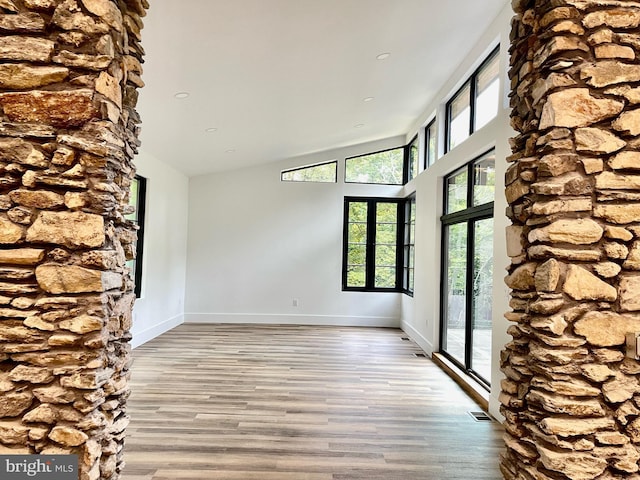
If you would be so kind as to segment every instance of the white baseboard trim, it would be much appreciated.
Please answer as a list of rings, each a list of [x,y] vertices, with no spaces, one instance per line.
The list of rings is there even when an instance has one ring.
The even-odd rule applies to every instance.
[[[149,341],[174,328],[183,323],[184,323],[184,315],[180,314],[151,327],[140,332],[133,332],[133,337],[130,343],[133,349]]]
[[[376,327],[399,328],[400,324],[399,318],[392,317],[346,316],[283,314],[248,314],[226,313],[186,313],[184,316],[184,323],[202,323],[263,324],[309,325],[321,326],[325,325],[330,326],[359,326]]]
[[[489,413],[496,419],[501,423],[504,422],[504,417],[500,411],[501,402],[499,396],[501,392],[501,388],[492,388],[489,399]]]
[[[433,343],[428,340],[413,327],[410,325],[403,322],[401,325],[401,329],[417,344],[430,356],[431,356],[434,350]]]

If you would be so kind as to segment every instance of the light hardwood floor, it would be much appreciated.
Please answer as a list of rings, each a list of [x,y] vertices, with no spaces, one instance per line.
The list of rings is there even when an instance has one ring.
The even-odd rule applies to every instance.
[[[421,350],[399,330],[370,328],[185,324],[134,350],[132,393],[128,407],[131,418],[125,450],[126,466],[122,480],[185,480],[189,479],[268,480],[499,480],[498,457],[502,449],[502,427],[495,421],[476,422],[468,412],[481,409],[448,377],[427,358],[413,356]]]

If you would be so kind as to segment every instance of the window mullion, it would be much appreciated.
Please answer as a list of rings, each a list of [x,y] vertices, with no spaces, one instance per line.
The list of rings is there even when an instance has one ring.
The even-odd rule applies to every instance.
[[[349,227],[351,219],[349,214],[350,208],[350,201],[346,200],[344,203],[343,221],[344,225],[343,230],[343,265],[342,280],[343,290],[349,287],[348,282],[348,267],[349,235]]]
[[[466,306],[465,331],[465,369],[469,370],[471,367],[471,360],[473,349],[473,331],[472,326],[473,318],[473,288],[475,239],[474,238],[474,220],[467,220],[467,248],[466,295],[465,302]]]
[[[474,182],[475,181],[474,176],[474,162],[470,162],[467,168],[467,209],[473,208],[473,204]]]
[[[445,115],[446,115],[445,122],[445,129],[444,150],[446,154],[450,149],[451,128],[452,116],[451,101],[450,99],[448,103],[447,103]]]
[[[409,173],[410,165],[409,167],[410,159],[409,151],[410,149],[410,144],[409,144],[404,147],[403,172],[403,185],[409,182]]]
[[[429,149],[429,132],[430,124],[429,124],[425,127],[424,132],[424,147],[423,166],[423,170],[424,170],[428,169],[429,155],[428,151]]]
[[[373,200],[369,200],[367,203],[367,236],[366,259],[366,263],[365,284],[367,289],[373,289],[375,286],[375,247],[377,227],[376,220],[377,202]]]
[[[447,214],[440,217],[440,220],[445,224],[450,224],[459,223],[470,218],[490,217],[493,216],[494,210],[494,201],[493,202],[470,208],[465,211],[456,212],[452,214]]]
[[[402,202],[397,202],[396,206],[397,210],[396,219],[396,271],[396,289],[402,290],[404,270],[405,231],[405,213],[406,215],[405,207],[406,203]],[[407,285],[408,283],[408,272],[407,274]]]
[[[476,106],[477,86],[477,80],[476,82],[477,75],[476,71],[471,77],[469,81],[470,83],[470,96],[469,100],[470,108],[469,134],[470,137],[474,133],[475,129]]]
[[[411,227],[411,197],[405,200],[402,208],[404,216],[402,226],[403,224],[402,240],[402,257],[401,261],[402,269],[402,282],[400,286],[403,291],[408,292],[410,285],[410,263]]]

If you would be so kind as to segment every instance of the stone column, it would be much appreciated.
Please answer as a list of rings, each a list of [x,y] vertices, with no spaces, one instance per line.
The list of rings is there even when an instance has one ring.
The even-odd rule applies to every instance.
[[[508,214],[514,224],[508,228],[508,253],[512,261],[506,282],[512,290],[509,334],[514,338],[502,352],[502,412],[506,419],[506,451],[500,466],[505,479],[570,480],[639,478],[640,442],[640,363],[625,356],[625,334],[640,332],[640,16],[640,2],[608,0],[512,0],[516,15],[512,24],[511,71],[512,124],[519,134],[512,140],[513,154],[506,174]]]
[[[131,161],[137,149],[139,117],[134,109],[142,74],[141,19],[149,5],[145,0],[0,0],[0,454],[79,454],[81,479],[116,479],[120,477],[124,433],[128,420],[124,407],[128,392],[131,310],[135,298],[125,262],[134,255],[135,227],[123,217],[128,213],[128,190],[135,171]]]

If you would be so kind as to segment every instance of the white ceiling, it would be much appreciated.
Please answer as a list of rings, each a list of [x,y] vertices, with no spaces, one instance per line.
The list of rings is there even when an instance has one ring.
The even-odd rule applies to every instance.
[[[142,43],[147,53],[143,78],[147,85],[141,92],[138,108],[142,116],[142,149],[191,176],[271,162],[294,156],[405,134],[508,0],[154,0],[145,21]],[[189,92],[189,98],[179,100],[173,96],[179,92]],[[392,54],[385,60],[375,59],[383,51]]]

